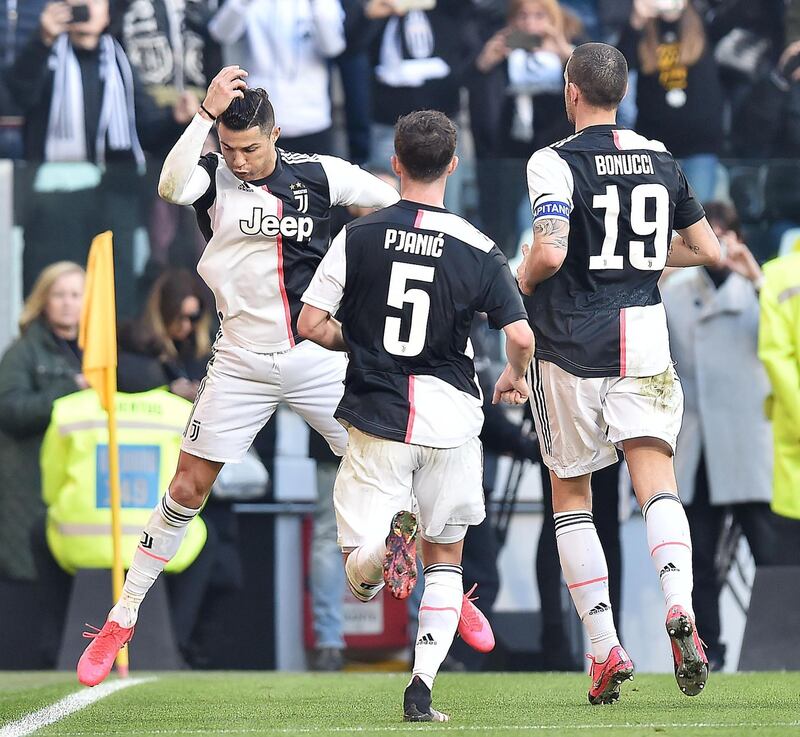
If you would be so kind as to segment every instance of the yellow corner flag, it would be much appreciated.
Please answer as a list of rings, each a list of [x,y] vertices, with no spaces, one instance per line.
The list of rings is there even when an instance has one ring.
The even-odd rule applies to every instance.
[[[85,292],[80,322],[79,344],[83,352],[82,371],[90,386],[97,391],[103,408],[107,411],[113,406],[113,398],[116,392],[117,346],[116,333],[116,315],[112,236],[111,230],[94,237],[89,254]]]
[[[113,552],[112,583],[114,602],[118,600],[122,592],[124,574],[121,553],[121,499],[115,398],[117,387],[116,376],[117,360],[116,315],[112,236],[111,230],[94,237],[89,254],[85,290],[79,329],[79,344],[83,352],[82,371],[88,383],[98,393],[101,404],[108,414],[108,453]],[[117,670],[122,677],[128,674],[128,650],[124,647],[117,656]]]

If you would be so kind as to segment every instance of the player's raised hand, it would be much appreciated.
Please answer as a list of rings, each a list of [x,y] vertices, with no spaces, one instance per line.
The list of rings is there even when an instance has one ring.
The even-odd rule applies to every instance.
[[[758,263],[747,246],[739,240],[735,233],[731,232],[725,234],[721,240],[725,245],[725,254],[720,265],[743,276],[753,283],[757,283],[762,276],[762,271]]]
[[[501,402],[508,404],[519,405],[523,404],[528,400],[529,390],[526,379],[515,375],[514,371],[510,364],[507,364],[503,372],[499,378],[495,386],[492,400],[492,404],[497,404]]]
[[[48,47],[52,45],[57,37],[69,30],[69,23],[72,17],[72,10],[70,5],[65,2],[55,2],[47,4],[41,14],[40,19],[40,35],[43,43]]]
[[[223,68],[214,78],[210,84],[202,106],[207,112],[216,118],[226,111],[233,99],[245,97],[243,91],[247,86],[245,79],[248,75],[248,72],[236,65]]]

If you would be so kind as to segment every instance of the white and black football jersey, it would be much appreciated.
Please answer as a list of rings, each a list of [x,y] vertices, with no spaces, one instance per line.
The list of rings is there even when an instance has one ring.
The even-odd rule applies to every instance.
[[[557,274],[539,284],[526,304],[536,340],[536,358],[554,363],[572,374],[580,377],[649,376],[663,372],[671,364],[666,318],[657,284],[667,259],[673,229],[687,228],[705,216],[677,162],[660,142],[645,139],[633,131],[613,125],[595,125],[556,144],[537,151],[528,162],[527,176],[534,223],[541,218],[565,218],[570,224],[567,256]]]
[[[198,264],[198,272],[213,292],[226,338],[234,344],[254,352],[267,353],[289,350],[298,340],[296,321],[301,307],[300,298],[330,243],[330,210],[332,206],[356,204],[367,207],[382,207],[396,202],[399,196],[391,186],[356,166],[335,157],[295,154],[279,150],[274,172],[262,180],[244,183],[234,175],[220,154],[211,153],[201,157],[199,164],[209,175],[210,183],[206,191],[193,205],[207,245]]]
[[[334,240],[302,300],[340,318],[350,357],[343,398],[334,416],[374,435],[401,442],[434,447],[455,447],[478,435],[483,424],[482,399],[473,364],[469,333],[475,311],[485,312],[496,330],[526,317],[521,298],[504,256],[491,240],[463,219],[443,209],[402,200],[397,204],[348,224]]]

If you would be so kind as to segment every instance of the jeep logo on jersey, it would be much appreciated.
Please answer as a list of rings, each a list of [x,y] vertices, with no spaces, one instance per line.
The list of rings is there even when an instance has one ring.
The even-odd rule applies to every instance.
[[[304,184],[298,181],[289,187],[297,204],[297,210],[302,213],[306,213],[308,210],[309,201],[308,196],[308,189]]]
[[[241,231],[246,235],[256,235],[260,233],[268,237],[281,236],[299,241],[310,239],[313,231],[313,219],[309,217],[299,217],[288,215],[280,218],[272,214],[264,214],[263,208],[255,206],[249,220],[240,219],[239,223]]]

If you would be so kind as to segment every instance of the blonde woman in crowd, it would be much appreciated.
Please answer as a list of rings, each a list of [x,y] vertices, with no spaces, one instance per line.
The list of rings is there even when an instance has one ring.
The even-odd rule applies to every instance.
[[[39,276],[23,308],[19,322],[20,336],[7,350],[0,361],[0,578],[17,581],[31,581],[37,578],[30,545],[30,531],[39,517],[45,515],[40,486],[39,456],[40,444],[49,423],[53,402],[62,396],[87,388],[87,383],[81,372],[80,352],[77,342],[85,276],[83,268],[75,263],[64,261],[47,266]]]

